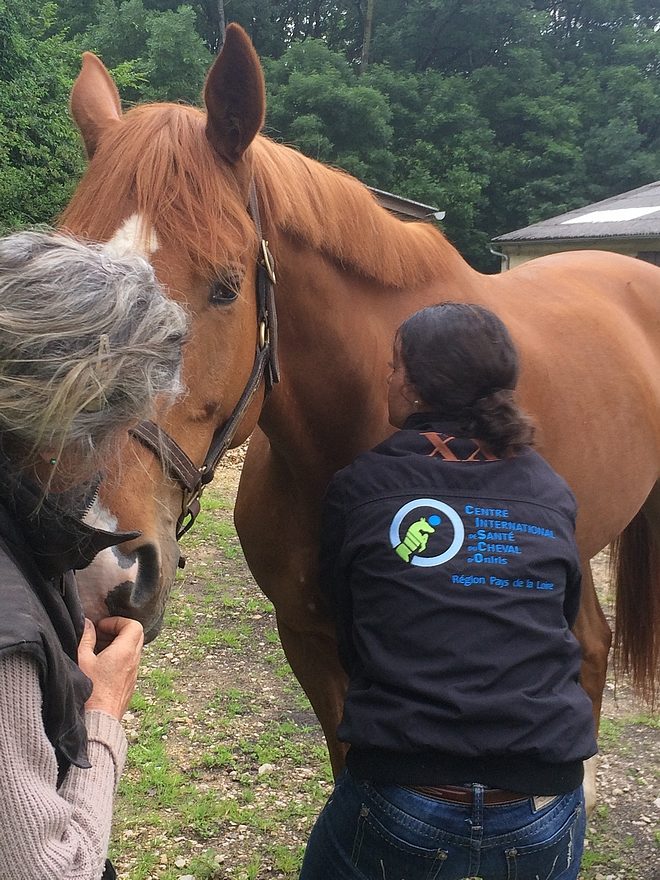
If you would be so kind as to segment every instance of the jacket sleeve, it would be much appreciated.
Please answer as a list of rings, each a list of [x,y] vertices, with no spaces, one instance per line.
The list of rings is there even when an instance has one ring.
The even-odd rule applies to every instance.
[[[92,765],[90,769],[70,768],[58,791],[56,755],[46,735],[41,718],[41,692],[36,661],[22,653],[0,658],[0,816],[0,880],[43,880],[47,877],[55,877],[59,880],[99,880],[103,873],[110,833],[114,792],[126,756],[126,741],[120,722],[101,711],[85,713],[89,740],[88,756]]]
[[[345,532],[345,517],[340,492],[334,481],[330,484],[323,501],[321,521],[319,567],[319,580],[321,592],[325,605],[333,616],[337,615],[339,594],[342,590],[344,579],[341,563],[341,553]]]
[[[572,491],[568,488],[571,506],[569,517],[572,525],[572,534],[570,550],[567,560],[568,571],[564,599],[563,611],[569,627],[573,627],[578,614],[581,598],[581,590],[582,576],[579,552],[574,538],[577,518],[577,502]]]
[[[569,566],[569,572],[565,589],[564,604],[563,608],[565,617],[570,629],[574,626],[577,616],[580,604],[581,594],[581,583],[582,579],[581,570],[579,563],[576,558],[574,563]]]
[[[320,587],[324,603],[335,622],[336,628],[339,658],[346,672],[350,675],[354,665],[356,657],[352,639],[352,602],[349,572],[345,560],[344,545],[346,534],[346,513],[342,494],[337,481],[332,481],[325,497],[322,510],[319,566],[320,580]]]

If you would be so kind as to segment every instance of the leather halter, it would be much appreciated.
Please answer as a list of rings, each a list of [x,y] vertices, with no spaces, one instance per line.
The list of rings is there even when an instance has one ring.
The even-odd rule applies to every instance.
[[[216,468],[229,447],[236,432],[262,381],[265,381],[266,394],[280,379],[277,346],[277,323],[274,296],[275,275],[273,259],[267,241],[263,236],[254,178],[250,184],[248,208],[260,240],[260,252],[257,261],[256,295],[257,307],[257,345],[254,364],[245,388],[227,421],[215,431],[203,463],[197,466],[175,440],[153,421],[143,421],[129,432],[156,456],[166,474],[179,483],[183,491],[182,511],[177,521],[176,534],[177,541],[192,527],[200,511],[200,499],[205,488],[213,479]]]

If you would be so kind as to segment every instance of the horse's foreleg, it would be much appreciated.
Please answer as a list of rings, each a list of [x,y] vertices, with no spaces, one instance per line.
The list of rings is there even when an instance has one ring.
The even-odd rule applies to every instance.
[[[605,687],[608,658],[612,637],[611,631],[596,595],[590,563],[583,562],[582,592],[580,609],[574,629],[575,634],[579,640],[582,648],[581,684],[592,700],[595,725],[597,731],[599,725],[603,693]],[[585,774],[584,785],[586,805],[588,814],[592,811],[596,802],[596,779],[597,757],[593,757],[585,763]]]
[[[278,617],[278,625],[281,642],[290,665],[298,681],[307,695],[314,711],[321,724],[326,740],[333,772],[335,778],[343,767],[347,747],[338,741],[336,731],[341,717],[346,686],[346,678],[338,659],[335,638],[320,630],[306,629],[298,623],[293,627]]]
[[[303,491],[309,484],[296,479],[286,465],[273,456],[265,436],[257,429],[251,441],[243,471],[234,515],[246,559],[256,581],[275,606],[281,643],[293,672],[307,695],[324,732],[335,775],[342,768],[345,750],[336,739],[336,729],[341,718],[346,681],[337,653],[333,623],[323,611],[316,588],[318,535],[315,531],[318,521],[318,499],[315,508]]]
[[[600,605],[595,589],[590,564],[582,562],[582,591],[580,608],[574,628],[574,632],[580,643],[582,651],[581,683],[592,702],[596,731],[599,725],[603,693],[605,687],[608,659],[612,638],[612,632]]]

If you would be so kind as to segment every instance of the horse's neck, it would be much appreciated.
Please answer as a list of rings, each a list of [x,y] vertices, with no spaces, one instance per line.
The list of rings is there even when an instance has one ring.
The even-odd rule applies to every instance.
[[[445,299],[476,299],[469,294],[479,276],[457,254],[449,277],[443,272],[410,290],[389,286],[340,267],[334,260],[281,232],[274,241],[277,263],[278,284],[276,290],[282,382],[264,408],[260,425],[271,441],[299,469],[325,467],[333,470],[351,460],[357,453],[377,443],[392,430],[387,421],[387,377],[395,330],[404,318],[419,307]]]
[[[278,446],[300,467],[308,460],[310,469],[331,458],[330,466],[339,466],[387,434],[386,377],[396,328],[407,315],[423,306],[444,299],[470,298],[479,277],[436,229],[425,223],[402,223],[379,206],[366,188],[358,181],[264,138],[258,138],[253,147],[255,174],[264,204],[264,225],[276,260],[278,281],[276,296],[279,324],[282,384],[267,402],[260,423],[274,447]]]
[[[436,228],[426,222],[404,223],[379,205],[370,191],[355,178],[303,156],[298,152],[259,136],[253,145],[254,174],[264,205],[264,223],[268,237],[273,229],[295,241],[309,254],[320,254],[356,278],[368,279],[385,288],[411,289],[433,282],[444,274],[455,278],[468,268],[461,257]],[[284,258],[278,253],[276,257],[281,264]]]

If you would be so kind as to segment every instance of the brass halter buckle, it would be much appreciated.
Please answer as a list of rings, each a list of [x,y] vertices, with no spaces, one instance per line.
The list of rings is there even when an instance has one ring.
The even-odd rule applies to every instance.
[[[259,325],[259,337],[258,342],[259,350],[263,350],[269,340],[269,332],[267,326],[266,321],[261,321]]]
[[[276,286],[276,277],[274,265],[274,260],[270,251],[268,241],[262,238],[261,243],[262,263],[272,284]]]

